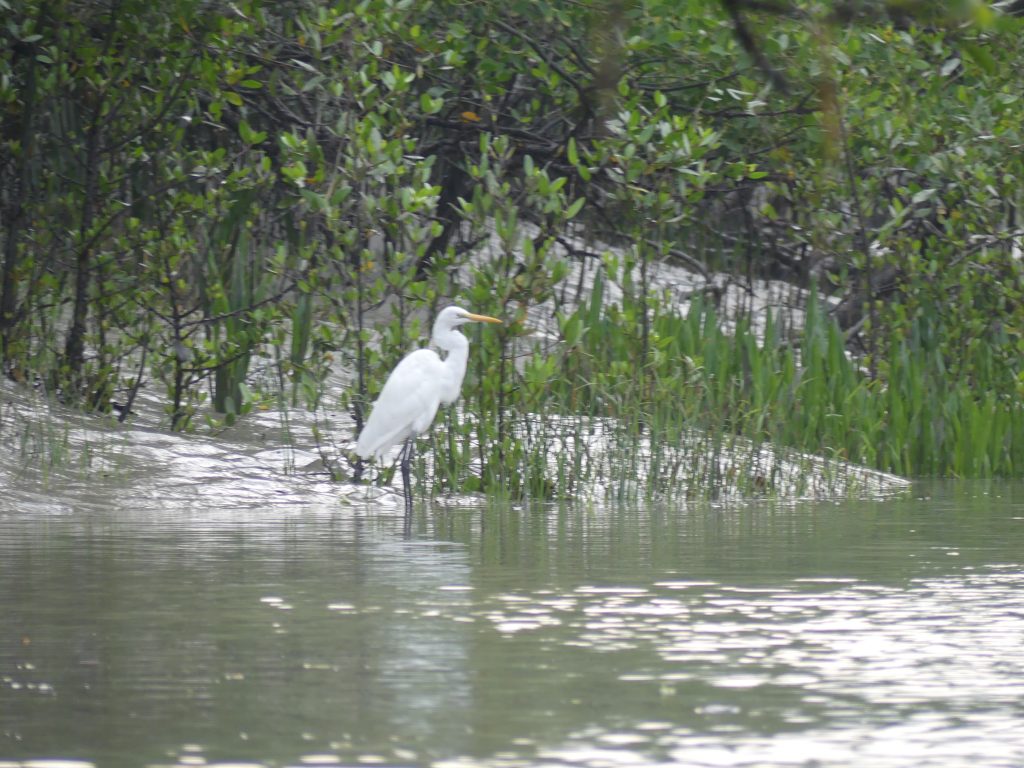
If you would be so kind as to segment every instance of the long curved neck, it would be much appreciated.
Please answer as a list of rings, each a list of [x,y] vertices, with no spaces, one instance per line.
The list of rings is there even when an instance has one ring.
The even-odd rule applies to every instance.
[[[433,334],[433,343],[447,353],[443,363],[445,374],[440,393],[442,403],[451,404],[458,398],[467,367],[469,343],[466,337],[457,330],[452,329],[442,332]]]

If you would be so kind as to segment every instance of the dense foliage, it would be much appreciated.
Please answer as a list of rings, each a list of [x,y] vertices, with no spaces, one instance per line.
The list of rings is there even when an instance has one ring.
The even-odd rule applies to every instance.
[[[426,334],[431,313],[450,299],[508,320],[504,329],[475,339],[465,412],[447,413],[448,430],[436,434],[435,488],[501,488],[514,495],[567,493],[587,473],[587,453],[571,451],[573,434],[611,418],[633,446],[678,444],[691,427],[837,455],[907,474],[1018,475],[1024,470],[1024,311],[1018,181],[1022,176],[1021,30],[1011,8],[970,3],[655,0],[601,3],[398,0],[264,2],[0,0],[7,23],[0,33],[0,217],[0,349],[5,373],[82,406],[127,417],[142,386],[164,393],[169,428],[192,428],[199,411],[232,419],[271,397],[323,408],[326,373],[335,365],[352,374],[342,402],[356,425],[396,359]],[[743,281],[770,276],[809,290],[809,330],[793,339],[783,316],[758,336],[742,321],[724,335],[713,307],[723,291],[716,270]],[[648,272],[662,262],[687,266],[702,283],[685,318]],[[538,316],[552,316],[559,339],[542,342],[529,333]],[[671,476],[699,494],[707,475],[680,470]],[[337,471],[358,474],[361,468],[343,459]]]

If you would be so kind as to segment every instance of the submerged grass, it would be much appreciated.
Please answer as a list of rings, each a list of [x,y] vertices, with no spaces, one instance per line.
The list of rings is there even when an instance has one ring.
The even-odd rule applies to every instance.
[[[55,479],[61,481],[86,479],[96,473],[112,473],[119,466],[123,445],[116,435],[100,426],[92,429],[91,418],[65,408],[54,399],[20,391],[14,394],[5,391],[5,402],[0,411],[0,455],[5,467],[20,478],[33,480],[46,487]]]

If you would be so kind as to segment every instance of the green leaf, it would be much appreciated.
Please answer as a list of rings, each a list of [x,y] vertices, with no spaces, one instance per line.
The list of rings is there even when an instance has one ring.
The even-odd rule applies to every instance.
[[[928,189],[922,189],[915,193],[912,198],[912,204],[918,204],[926,201],[934,197],[937,192],[937,189],[932,188]]]
[[[246,120],[241,120],[239,124],[239,134],[244,143],[250,146],[261,143],[267,138],[267,133],[262,131],[254,131]]]
[[[564,319],[562,326],[562,335],[566,345],[572,347],[578,342],[581,336],[583,326],[581,317],[578,312]]]
[[[964,51],[985,73],[991,75],[995,73],[996,69],[996,64],[991,54],[985,48],[969,42],[963,42],[962,47]]]
[[[430,115],[436,114],[443,108],[444,100],[441,98],[432,97],[429,93],[423,92],[420,97],[420,105],[422,113]]]

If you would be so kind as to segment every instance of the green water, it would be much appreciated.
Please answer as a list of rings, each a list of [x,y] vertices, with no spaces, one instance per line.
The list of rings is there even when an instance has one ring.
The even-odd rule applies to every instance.
[[[407,538],[393,505],[285,501],[220,508],[216,498],[176,506],[173,496],[143,501],[134,497],[84,505],[25,495],[0,500],[0,766],[31,760],[84,761],[99,766],[187,765],[246,762],[264,765],[629,766],[1019,766],[1024,764],[1024,485],[920,485],[907,497],[890,501],[564,510],[508,507],[420,508]]]

